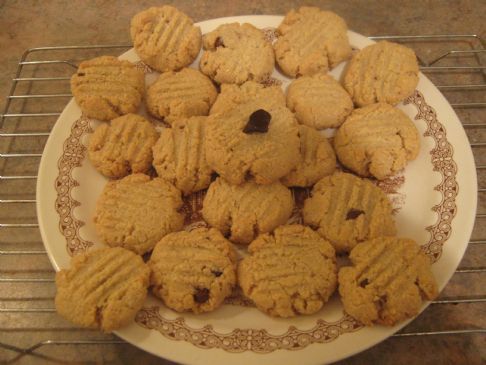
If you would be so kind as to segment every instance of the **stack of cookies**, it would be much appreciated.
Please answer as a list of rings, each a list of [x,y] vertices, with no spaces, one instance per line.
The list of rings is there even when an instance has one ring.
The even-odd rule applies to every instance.
[[[188,16],[171,6],[149,8],[133,17],[130,29],[134,47],[141,60],[160,74],[155,82],[146,88],[144,74],[131,63],[104,56],[83,62],[71,81],[73,95],[85,116],[104,121],[92,134],[88,148],[89,160],[99,172],[110,179],[97,202],[94,219],[99,239],[109,247],[74,257],[71,268],[57,274],[58,292],[55,302],[60,313],[77,324],[111,330],[126,324],[140,308],[149,289],[169,307],[177,311],[207,312],[217,309],[237,286],[262,311],[272,316],[285,317],[318,312],[338,288],[346,312],[367,325],[377,323],[391,325],[418,314],[424,299],[434,299],[438,290],[427,258],[413,240],[397,237],[391,204],[385,193],[371,180],[383,180],[402,170],[419,152],[419,134],[412,121],[394,105],[411,95],[418,82],[418,68],[414,52],[403,46],[383,41],[352,54],[345,21],[332,12],[306,7],[290,11],[277,29],[277,39],[272,45],[261,30],[249,24],[224,24],[204,36]],[[201,214],[208,227],[184,231],[183,199],[201,191],[205,193]],[[286,90],[267,82],[276,66],[286,75],[294,79]],[[340,63],[350,59],[342,84],[326,73]],[[311,192],[303,207],[296,207],[294,190],[305,188]],[[158,130],[150,119],[137,114],[143,103],[151,118],[164,122],[166,127]],[[349,256],[351,265],[338,268],[336,255]],[[188,67],[200,52],[201,43],[203,48],[198,70]],[[298,225],[287,223],[296,209],[301,215]],[[321,131],[325,129],[336,132],[332,143]]]

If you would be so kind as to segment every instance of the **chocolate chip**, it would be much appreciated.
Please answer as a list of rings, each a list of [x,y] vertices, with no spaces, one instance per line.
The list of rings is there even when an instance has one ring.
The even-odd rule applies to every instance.
[[[365,288],[368,284],[369,286],[369,282],[367,278],[366,278],[360,282],[359,285],[360,287]]]
[[[85,73],[80,72],[76,74],[79,76],[85,76]]]
[[[266,111],[262,109],[259,109],[251,114],[248,122],[243,130],[243,132],[247,134],[256,133],[265,133],[268,131],[268,127],[271,119],[271,114]]]
[[[222,274],[222,272],[218,270],[211,270],[211,273],[216,277],[220,277]]]
[[[205,288],[196,288],[196,291],[194,295],[193,296],[195,302],[200,303],[204,303],[208,301],[210,292],[209,289]]]
[[[362,210],[356,209],[353,208],[348,211],[346,216],[346,220],[350,220],[358,218],[360,215],[366,213]]]
[[[221,37],[217,37],[215,41],[215,48],[221,47],[225,48],[224,42],[223,41]]]

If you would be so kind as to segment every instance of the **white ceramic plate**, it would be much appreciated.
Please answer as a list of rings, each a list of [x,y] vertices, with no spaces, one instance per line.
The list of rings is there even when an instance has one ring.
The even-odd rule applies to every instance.
[[[165,308],[161,301],[150,297],[132,324],[116,333],[125,340],[149,352],[174,361],[191,364],[278,364],[285,363],[320,364],[334,361],[350,356],[374,345],[390,336],[407,323],[392,327],[377,326],[367,329],[345,314],[336,295],[318,314],[290,319],[277,319],[268,317],[237,299],[212,313],[202,315],[180,314]],[[424,250],[434,260],[433,271],[441,289],[445,286],[461,260],[469,240],[475,216],[477,183],[473,156],[465,133],[453,109],[433,84],[421,73],[417,92],[398,106],[414,121],[421,135],[421,150],[417,159],[409,164],[403,174],[389,181],[387,188],[398,211],[396,217],[399,235],[411,237],[424,246]],[[75,102],[71,100],[57,121],[47,142],[40,164],[37,187],[37,210],[42,237],[50,259],[56,270],[68,267],[71,255],[93,246],[101,246],[95,232],[92,218],[96,201],[107,180],[90,165],[86,155],[86,139],[99,122],[85,119]],[[282,20],[282,16],[244,16],[208,20],[198,24],[204,34],[221,24],[233,22],[249,22],[260,28],[277,27]],[[349,31],[350,44],[358,49],[373,43],[363,36]],[[120,57],[135,62],[139,61],[135,52],[131,49]],[[285,88],[289,80],[275,70],[273,77],[283,81]],[[345,65],[341,64],[331,74],[338,79]],[[156,73],[147,73],[147,83],[154,80]],[[197,67],[198,59],[191,67]]]

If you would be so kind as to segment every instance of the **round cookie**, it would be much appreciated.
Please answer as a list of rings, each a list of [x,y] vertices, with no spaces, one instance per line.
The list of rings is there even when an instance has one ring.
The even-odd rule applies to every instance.
[[[151,282],[153,293],[162,299],[168,307],[179,312],[190,311],[197,313],[209,312],[219,307],[227,296],[231,294],[233,288],[236,284],[236,254],[231,244],[216,229],[200,228],[188,232],[184,231],[168,234],[156,246],[148,263],[151,269]]]
[[[332,175],[324,177],[314,187],[309,198],[304,202],[303,215],[304,223],[316,229],[321,236],[330,241],[338,253],[348,252],[359,243],[372,238],[383,236],[391,236],[396,234],[395,222],[392,216],[392,205],[383,191],[368,180],[360,178],[348,173],[337,172]]]
[[[103,248],[78,254],[71,261],[70,268],[59,271],[56,275],[56,282],[57,290],[55,300],[55,305],[58,313],[65,318],[77,325],[90,328],[98,328],[105,332],[110,332],[128,324],[134,319],[136,314],[142,307],[147,295],[147,290],[149,283],[150,270],[141,257],[128,250],[119,247],[117,248]]]
[[[351,252],[349,257],[353,265],[341,268],[339,272],[339,291],[346,312],[366,325],[370,326],[376,323],[392,326],[399,322],[417,315],[420,311],[424,300],[433,300],[438,294],[438,287],[431,270],[431,263],[429,259],[421,250],[419,245],[411,239],[392,237],[380,237],[359,244]]]
[[[288,174],[281,179],[282,183],[287,186],[298,187],[308,187],[313,185],[319,180],[325,176],[332,174],[336,168],[336,156],[327,138],[319,132],[312,128],[300,124],[299,129],[301,147],[300,152],[301,159],[298,165]]]
[[[383,102],[391,104],[395,104],[405,99],[413,93],[418,83],[419,77],[418,78],[419,69],[415,53],[409,48],[399,44],[385,41],[382,41],[366,47],[353,56],[345,72],[344,79],[344,86],[357,106],[363,106],[379,102]]]
[[[347,35],[347,26],[344,20],[333,12],[323,11],[316,7],[301,7],[297,11],[292,10],[287,14],[277,30],[279,36],[274,46],[276,60],[282,71],[290,77],[295,77],[309,75],[319,72],[326,72],[351,56],[351,49]]]
[[[77,71],[70,79],[71,90],[76,102],[87,117],[102,120],[110,120],[126,114],[136,112],[141,103],[145,87],[145,80],[143,71],[136,68],[131,62],[124,60],[120,60],[115,57],[109,56],[103,56],[81,62]]]
[[[253,100],[264,100],[267,102],[285,106],[285,97],[281,87],[276,85],[267,86],[253,81],[248,81],[241,85],[231,84],[221,84],[221,91],[211,109],[209,114],[213,114],[227,111],[233,109],[238,105],[246,103]]]
[[[182,229],[184,217],[178,210],[182,207],[181,193],[174,186],[160,178],[155,178],[151,180],[149,176],[142,174],[132,174],[120,180],[108,182],[97,201],[94,220],[97,233],[103,242],[110,246],[121,246],[141,255],[151,250],[160,239],[167,234]]]
[[[302,124],[319,129],[331,128],[340,126],[353,109],[353,103],[349,95],[337,81],[330,75],[320,73],[310,76],[304,76],[292,81],[287,90],[287,95],[286,100],[288,108],[294,113],[298,121]]]
[[[300,314],[311,314],[320,310],[335,290],[337,283],[337,273],[335,251],[331,245],[310,228],[300,225],[289,225],[276,228],[274,232],[261,235],[249,245],[248,250],[250,254],[241,261],[238,268],[238,280],[244,294],[252,300],[260,310],[272,316],[283,317],[290,317]]]
[[[99,125],[89,139],[88,152],[88,157],[95,168],[104,175],[111,178],[120,178],[132,173],[145,173],[150,169],[152,162],[152,147],[157,140],[158,134],[153,125],[141,116],[134,114],[128,114],[114,119],[108,124],[103,124]]]
[[[402,111],[388,104],[382,103],[377,103],[356,110],[352,113],[338,130],[334,139],[334,146],[337,157],[342,164],[354,172],[364,177],[373,176],[381,181],[404,168],[408,162],[416,158],[420,148],[420,138],[416,127],[407,115]]]
[[[200,68],[202,72],[210,77],[218,83],[232,83],[241,84],[249,80],[253,80],[259,82],[266,80],[273,72],[275,60],[274,53],[271,44],[266,40],[263,32],[252,25],[247,23],[241,24],[235,23],[221,25],[213,31],[203,36],[203,45],[204,51],[200,60]]]
[[[168,181],[176,186],[185,195],[207,188],[210,183],[213,170],[209,167],[206,161],[205,144],[205,127],[207,117],[190,117],[192,118],[179,120],[173,123],[172,128],[164,128],[157,143],[153,147],[153,154],[154,158],[153,165],[157,172],[158,176]]]
[[[262,100],[253,100],[222,113],[213,114],[208,118],[206,133],[206,155],[208,164],[220,175],[233,184],[240,184],[252,176],[258,184],[268,184],[276,181],[291,171],[298,163],[300,159],[299,151],[300,146],[298,125],[293,115],[286,107]]]
[[[183,67],[190,65],[196,58],[201,48],[201,33],[200,28],[193,25],[192,19],[182,12],[172,6],[166,5],[159,7],[152,7],[140,12],[133,17],[131,21],[130,32],[132,41],[135,49],[141,60],[154,69],[160,72],[179,70]]]
[[[259,185],[252,181],[246,182],[240,185],[233,185],[219,177],[211,184],[203,201],[202,213],[204,220],[214,227],[218,229],[233,242],[244,244],[248,244],[260,233],[270,232],[276,227],[286,223],[290,217],[294,206],[294,202],[290,190],[278,182],[267,185]]]
[[[170,124],[175,120],[192,116],[208,115],[211,106],[217,98],[217,91],[210,79],[197,70],[189,68],[185,68],[178,72],[168,72],[162,73],[154,83],[147,88],[146,103],[149,113],[154,116],[162,119]]]

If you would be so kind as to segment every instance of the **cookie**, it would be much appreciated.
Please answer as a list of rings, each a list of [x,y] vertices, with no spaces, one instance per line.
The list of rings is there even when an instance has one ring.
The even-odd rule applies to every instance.
[[[391,104],[395,104],[405,99],[413,93],[418,83],[419,77],[418,78],[419,69],[415,53],[409,48],[399,44],[385,41],[382,41],[366,47],[353,56],[344,74],[344,86],[357,106],[365,106],[373,103],[382,102]]]
[[[252,25],[247,23],[241,24],[235,23],[221,25],[213,31],[203,36],[203,45],[204,51],[200,60],[200,68],[202,72],[218,83],[230,83],[241,84],[250,80],[261,82],[267,79],[271,74],[274,68],[275,59],[273,50],[271,44],[266,40],[263,32]]]
[[[231,84],[221,84],[221,91],[211,109],[209,114],[213,114],[227,111],[233,109],[238,105],[246,103],[253,100],[265,100],[265,101],[285,106],[285,97],[281,87],[276,85],[267,86],[253,81],[248,81],[241,85]]]
[[[350,96],[336,80],[332,76],[320,73],[312,76],[304,76],[292,81],[287,90],[286,102],[289,109],[294,112],[297,119],[300,123],[318,129],[332,128],[340,126],[353,109],[353,103]]]
[[[159,7],[152,7],[140,12],[133,17],[131,21],[130,32],[132,41],[135,49],[141,60],[154,69],[160,72],[173,71],[178,70],[189,65],[196,59],[201,47],[201,32],[199,27],[194,26],[192,19],[185,14],[174,7],[167,5]]]
[[[419,313],[424,300],[433,300],[438,294],[438,287],[431,270],[431,262],[413,239],[392,237],[379,237],[368,241],[361,243],[352,250],[349,257],[353,265],[341,268],[339,272],[339,291],[346,312],[366,325],[380,324],[392,326]]]
[[[113,246],[121,246],[141,255],[151,250],[162,237],[171,232],[180,230],[183,226],[184,216],[177,211],[182,207],[181,192],[171,184],[157,177],[151,180],[149,176],[142,174],[133,174],[118,180],[108,182],[97,201],[94,221],[97,234],[106,245]]]
[[[323,178],[315,185],[311,193],[311,197],[304,202],[303,215],[304,223],[317,230],[320,235],[331,242],[338,253],[348,252],[359,243],[374,238],[384,236],[391,236],[396,234],[395,222],[392,216],[392,205],[383,191],[368,180],[360,178],[348,173],[336,172],[335,174]]]
[[[253,180],[239,185],[233,185],[219,177],[211,184],[203,201],[202,213],[204,220],[212,226],[218,229],[233,242],[244,244],[250,243],[258,234],[272,231],[276,227],[286,223],[291,215],[294,203],[290,190],[278,182],[266,185],[258,185]]]
[[[335,13],[328,11],[323,11],[316,7],[301,7],[296,11],[291,9],[277,29],[279,36],[274,46],[276,60],[282,71],[290,77],[296,77],[309,75],[319,72],[326,72],[351,56],[351,49],[347,34],[347,26],[344,20]]]
[[[100,329],[107,333],[120,328],[130,323],[141,308],[146,299],[149,282],[150,270],[141,257],[124,248],[105,248],[84,252],[77,255],[71,260],[70,268],[62,270],[56,274],[56,281],[57,291],[55,299],[55,305],[58,313],[63,317],[79,326]]]
[[[153,148],[153,154],[154,158],[153,165],[157,172],[158,176],[168,181],[176,186],[185,195],[207,188],[210,183],[213,170],[209,167],[206,161],[205,144],[205,127],[207,117],[190,117],[192,118],[175,121],[171,128],[163,128],[159,139]]]
[[[298,163],[300,159],[299,151],[300,145],[298,125],[293,115],[286,107],[262,100],[252,100],[225,112],[211,115],[208,119],[206,134],[206,155],[208,164],[220,175],[233,184],[240,184],[252,177],[260,184],[268,184],[276,181],[291,171]]]
[[[131,63],[125,60],[120,60],[115,57],[109,56],[102,56],[90,60],[81,62],[77,71],[71,78],[70,84],[72,93],[76,102],[87,117],[102,120],[110,120],[126,114],[136,112],[141,103],[145,87],[145,80],[143,71],[138,69]]]
[[[333,149],[327,138],[315,129],[303,125],[299,125],[300,145],[300,161],[296,167],[288,174],[281,179],[282,183],[287,186],[298,187],[309,187],[313,185],[322,178],[333,173],[336,168],[336,157]]]
[[[88,150],[88,156],[90,161],[97,170],[104,175],[111,178],[120,178],[132,173],[145,173],[150,169],[152,162],[152,147],[157,140],[158,135],[153,125],[141,116],[134,114],[128,114],[114,119],[108,124],[103,124],[99,125],[89,139]]]
[[[189,68],[185,68],[178,72],[166,72],[161,74],[156,81],[147,89],[146,102],[147,108],[150,114],[165,121],[170,124],[175,120],[192,116],[208,115],[211,106],[217,98],[217,91],[210,79],[197,70]]]
[[[338,130],[334,139],[334,148],[340,163],[361,176],[367,177],[372,176],[380,180],[384,179],[403,169],[409,161],[413,160],[417,157],[420,147],[420,138],[416,127],[407,115],[402,111],[388,104],[382,103],[377,103],[355,110]]]
[[[335,290],[337,283],[337,273],[335,251],[331,245],[310,228],[300,225],[279,226],[273,233],[262,234],[249,245],[248,250],[250,254],[241,261],[238,267],[238,280],[244,294],[252,300],[260,310],[272,316],[283,317],[291,317],[300,314],[311,314],[320,310]]]
[[[151,269],[151,283],[153,293],[164,301],[166,306],[179,312],[191,311],[195,313],[200,313],[212,311],[219,307],[227,296],[231,294],[233,288],[236,284],[236,254],[231,244],[215,229],[199,228],[188,232],[184,231],[168,234],[157,244],[148,263]]]

